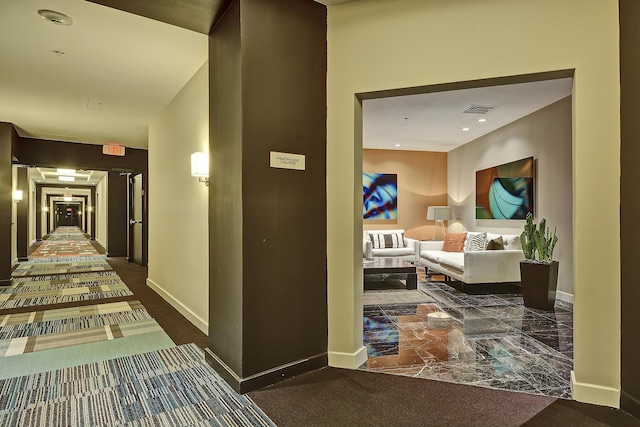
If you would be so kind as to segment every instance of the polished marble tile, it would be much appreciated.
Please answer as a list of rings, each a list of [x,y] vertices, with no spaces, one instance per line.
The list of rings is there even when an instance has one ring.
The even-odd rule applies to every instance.
[[[442,283],[422,280],[417,288],[436,301],[432,303],[393,304],[364,307],[364,339],[369,359],[360,369],[391,374],[473,385],[570,399],[570,373],[573,368],[573,314],[567,305],[557,307],[552,312],[525,308],[522,304],[522,296],[515,294],[485,295],[467,295]],[[440,329],[432,329],[428,323],[428,314],[437,311],[446,313],[452,318]]]

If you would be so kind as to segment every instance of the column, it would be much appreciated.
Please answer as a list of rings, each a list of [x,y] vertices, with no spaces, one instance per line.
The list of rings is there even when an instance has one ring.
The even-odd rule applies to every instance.
[[[326,199],[326,7],[310,0],[240,0],[234,2],[210,35],[210,143],[211,181],[209,193],[210,289],[209,345],[206,360],[237,390],[245,392],[327,364]]]

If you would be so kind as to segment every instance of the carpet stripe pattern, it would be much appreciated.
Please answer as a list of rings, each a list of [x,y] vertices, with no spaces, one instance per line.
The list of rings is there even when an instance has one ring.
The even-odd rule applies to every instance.
[[[64,256],[95,256],[100,254],[97,251],[90,242],[85,239],[77,239],[74,240],[43,241],[37,249],[33,253],[29,255],[29,259],[38,258],[50,258]]]
[[[51,263],[55,262],[58,263],[67,262],[90,261],[102,261],[106,260],[106,254],[98,254],[96,255],[85,255],[81,256],[63,255],[52,257],[29,258],[28,264],[36,264]]]
[[[65,274],[69,273],[88,272],[103,271],[112,270],[111,266],[104,260],[97,261],[58,262],[37,263],[31,261],[20,264],[12,273],[12,277],[20,277],[38,275]]]
[[[32,280],[16,281],[13,286],[0,289],[0,294],[8,293],[32,292],[35,290],[45,290],[60,289],[68,287],[105,285],[115,285],[123,282],[121,280],[117,275],[107,275],[103,276],[89,275],[81,275],[83,276],[65,279],[39,280]]]
[[[142,426],[179,426],[202,425],[237,426],[275,426],[248,397],[236,394],[205,362],[203,352],[192,344],[162,350],[28,376],[0,381],[0,394],[7,397],[0,400],[0,424],[4,426],[26,426],[45,425],[68,426],[108,426],[119,425]]]
[[[78,228],[64,227],[52,233],[40,252],[15,268],[11,287],[0,288],[0,419],[1,426],[154,426],[275,426],[249,397],[237,394],[205,361],[203,351],[194,344],[177,347],[138,300],[99,302],[105,298],[126,297],[134,295],[106,261],[106,256],[86,253],[86,238]],[[97,299],[95,304],[56,308],[55,304]],[[29,306],[45,306],[28,312],[1,312],[8,309]]]
[[[28,336],[33,336],[79,330],[86,328],[97,327],[134,321],[151,319],[150,315],[138,301],[130,301],[119,303],[112,303],[120,309],[103,311],[101,306],[75,307],[71,309],[64,309],[22,313],[0,316],[0,340],[4,340]],[[47,313],[57,310],[61,313]]]
[[[103,283],[88,283],[85,285],[86,282],[60,284],[47,286],[43,289],[38,289],[30,293],[31,287],[25,289],[19,287],[15,288],[16,292],[0,294],[0,309],[15,308],[29,306],[81,301],[108,298],[129,296],[133,294],[126,285],[120,279]]]
[[[115,271],[111,270],[107,271],[101,271],[90,273],[76,273],[53,275],[42,275],[27,277],[14,277],[12,280],[14,286],[31,283],[35,284],[35,282],[49,282],[56,283],[65,281],[69,281],[69,279],[91,279],[109,276],[117,276]],[[10,287],[4,288],[9,289]]]
[[[6,357],[76,345],[116,339],[124,337],[154,332],[163,330],[154,319],[145,319],[142,320],[117,324],[107,324],[103,326],[91,327],[85,327],[77,330],[54,333],[50,333],[45,335],[32,335],[6,340],[0,341],[0,356]]]

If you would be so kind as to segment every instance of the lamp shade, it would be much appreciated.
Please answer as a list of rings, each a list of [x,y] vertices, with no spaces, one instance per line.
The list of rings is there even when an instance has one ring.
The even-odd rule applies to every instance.
[[[451,207],[447,206],[429,206],[427,212],[427,220],[434,220],[439,221],[444,220],[448,220],[452,218],[452,212]]]
[[[13,190],[13,194],[12,195],[13,201],[22,201],[23,199],[23,191],[21,190]]]
[[[196,152],[191,155],[191,175],[195,177],[209,177],[209,159],[207,154],[202,152]]]

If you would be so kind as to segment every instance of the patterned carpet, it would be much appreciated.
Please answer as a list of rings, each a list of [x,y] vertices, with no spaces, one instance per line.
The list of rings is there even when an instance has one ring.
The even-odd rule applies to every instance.
[[[42,305],[128,296],[133,295],[126,285],[117,275],[105,276],[98,276],[88,275],[84,277],[71,278],[59,280],[35,281],[25,280],[15,281],[12,286],[0,289],[0,309]]]
[[[249,398],[235,393],[204,361],[203,352],[194,344],[183,346],[28,376],[0,381],[0,393],[8,398],[0,399],[0,426],[109,426],[120,425],[145,426],[275,426]]]
[[[20,277],[42,275],[61,274],[87,272],[106,271],[113,269],[105,260],[78,261],[74,262],[70,261],[61,261],[56,258],[51,258],[50,262],[37,262],[31,261],[20,263],[16,269],[12,273],[12,277]]]
[[[101,255],[84,253],[88,240],[78,228],[66,228],[54,232],[43,250],[15,268],[11,287],[0,288],[0,425],[25,427],[46,426],[274,426],[268,417],[247,397],[238,395],[205,362],[203,353],[194,343],[177,347],[139,301],[131,298],[133,294]],[[88,300],[95,300],[93,305],[79,304]],[[34,307],[33,311],[24,311],[24,307]]]

